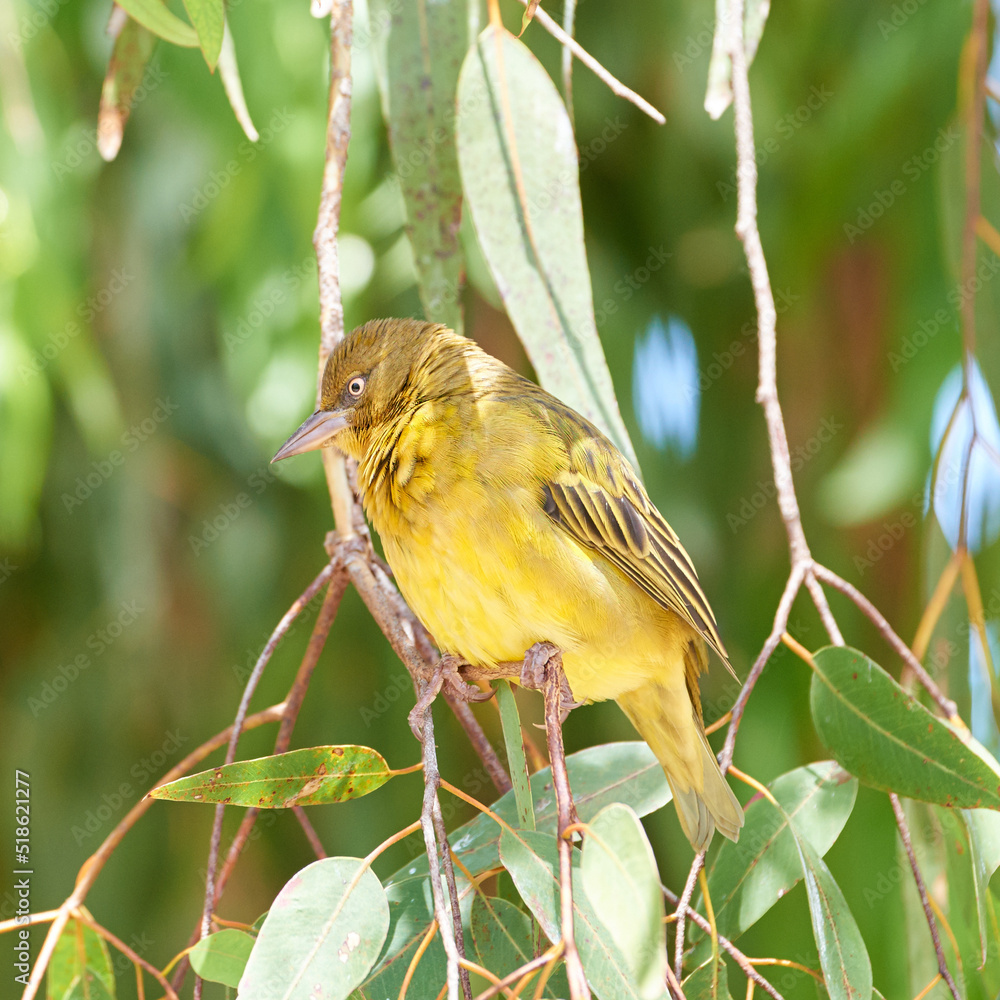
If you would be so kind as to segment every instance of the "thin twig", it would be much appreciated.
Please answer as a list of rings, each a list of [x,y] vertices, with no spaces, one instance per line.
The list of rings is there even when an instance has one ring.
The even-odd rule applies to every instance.
[[[678,980],[682,978],[683,966],[683,957],[686,915],[690,907],[690,903],[697,878],[705,863],[705,851],[700,851],[696,855],[690,868],[688,877],[676,909],[675,965],[674,970]]]
[[[638,94],[622,83],[560,27],[543,8],[539,7],[536,11],[534,20],[538,22],[562,45],[569,48],[576,57],[593,72],[618,96],[632,103],[659,124],[665,124],[665,116]],[[520,0],[523,6],[527,7],[529,0]]]
[[[878,630],[918,678],[939,707],[943,715],[963,733],[968,730],[958,714],[955,703],[946,697],[921,663],[892,628],[878,609],[854,586],[826,567],[817,564],[815,570],[817,577],[849,597],[866,616],[871,620]]]
[[[529,973],[547,964],[551,959],[550,949],[535,957],[476,996],[475,1000],[489,1000],[514,983]]]
[[[350,137],[350,116],[352,92],[351,63],[351,47],[353,35],[353,0],[332,0],[330,19],[330,83],[325,158],[317,223],[312,239],[317,258],[321,332],[318,361],[317,406],[322,402],[322,378],[329,355],[345,334],[339,270],[338,234],[343,184]],[[337,449],[323,448],[321,454],[337,531],[343,537],[349,537],[354,533],[357,505],[351,486],[347,460]]]
[[[178,996],[161,971],[141,956],[132,948],[111,932],[95,921],[88,915],[85,909],[81,908],[74,913],[75,918],[88,925],[92,930],[110,943],[131,961],[138,968],[144,969],[165,989],[166,997],[172,1000],[178,1000]]]
[[[230,735],[224,764],[231,764],[235,759],[237,745],[249,709],[249,705],[260,679],[278,644],[301,612],[333,574],[336,567],[329,562],[293,604],[278,623],[264,647],[249,677],[239,704]],[[201,937],[209,935],[211,927],[211,919],[215,904],[215,885],[225,806],[221,804],[216,807],[210,843],[209,857],[206,869],[206,883],[201,925]],[[200,994],[200,978],[195,979],[195,997]]]
[[[941,976],[947,984],[955,1000],[961,1000],[955,983],[947,966],[940,940],[936,923],[929,901],[926,886],[915,855],[907,822],[898,795],[890,792],[889,796],[896,822],[910,865],[935,949],[939,971]]]
[[[97,851],[86,860],[79,870],[73,892],[58,909],[37,957],[28,983],[21,1000],[33,1000],[38,990],[59,937],[72,913],[83,904],[89,891],[109,858],[128,832],[156,800],[147,795],[134,805],[105,839]],[[156,784],[164,784],[183,776],[212,752],[228,742],[233,727],[227,727],[190,753],[164,775]],[[280,719],[283,705],[276,705],[261,711],[245,720],[244,728],[248,729]]]
[[[777,647],[786,628],[794,600],[802,584],[805,570],[801,567],[793,567],[778,605],[771,631],[751,669],[731,711],[731,720],[724,745],[719,757],[721,769],[725,772],[732,763],[736,736],[750,695],[772,654]]]
[[[451,914],[442,885],[441,855],[448,851],[447,839],[440,846],[438,842],[437,822],[441,814],[437,792],[440,783],[433,723],[433,700],[426,700],[419,719],[411,714],[415,729],[419,729],[422,753],[425,786],[421,814],[421,824],[428,861],[435,917],[438,924],[447,960],[447,987],[450,1000],[457,1000],[460,982],[465,1000],[471,1000],[471,987],[467,972],[459,966],[460,948],[464,943],[460,911],[456,908]],[[426,684],[421,684],[418,689],[423,695]]]
[[[813,599],[825,628],[833,644],[841,646],[845,644],[843,637],[830,609],[816,576],[813,567],[806,572],[805,579],[805,584]]]
[[[292,811],[303,830],[318,860],[323,859],[328,856],[322,843],[316,831],[302,806],[293,806]]]
[[[574,125],[573,89],[572,80],[573,58],[573,52],[570,46],[564,44],[561,53],[561,67],[563,84],[564,98],[570,123]],[[564,0],[563,31],[570,38],[574,38],[576,0]]]
[[[747,956],[730,940],[719,933],[718,938],[720,946],[728,952],[749,980],[757,984],[775,1000],[783,1000],[782,995],[759,973],[751,965]],[[711,934],[711,926],[707,919],[688,905],[686,912],[686,917],[696,924],[707,934]],[[676,907],[679,903],[679,897],[662,884],[661,888],[668,903]]]
[[[574,912],[572,890],[572,844],[565,834],[573,819],[573,805],[566,764],[562,733],[562,700],[564,679],[561,654],[557,650],[546,662],[544,698],[546,735],[551,763],[551,771],[557,806],[557,825],[561,916],[561,931],[571,1000],[589,1000],[590,994],[580,957],[576,947],[574,929]]]

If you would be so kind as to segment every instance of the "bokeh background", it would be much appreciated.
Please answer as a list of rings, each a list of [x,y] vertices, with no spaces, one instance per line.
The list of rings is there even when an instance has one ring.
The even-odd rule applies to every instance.
[[[274,624],[322,565],[331,513],[318,459],[309,455],[270,469],[269,456],[312,407],[319,326],[312,238],[323,161],[328,39],[305,5],[256,0],[228,5],[248,103],[262,140],[249,144],[199,53],[159,44],[116,161],[105,165],[96,151],[96,110],[110,46],[104,0],[6,0],[0,7],[0,719],[5,788],[18,767],[32,778],[32,909],[58,906],[83,861],[159,774],[232,719],[246,675]],[[760,224],[779,310],[779,381],[806,530],[817,557],[868,593],[907,639],[950,547],[924,502],[935,401],[960,356],[956,235],[961,209],[960,67],[971,4],[851,0],[834,4],[776,3],[751,74],[760,172]],[[757,404],[754,306],[734,225],[736,201],[732,111],[713,123],[702,108],[715,12],[709,0],[616,6],[581,0],[576,23],[581,43],[668,116],[661,128],[576,66],[575,113],[588,253],[599,327],[616,389],[651,494],[691,551],[738,672],[745,673],[767,634],[788,569],[787,542],[772,494],[764,423]],[[421,314],[400,198],[382,120],[364,2],[358,4],[351,142],[340,231],[346,322]],[[184,945],[200,911],[211,810],[158,803],[124,842],[87,901],[99,919],[161,967]],[[413,697],[404,671],[352,592],[347,594],[305,704],[294,744],[371,744],[399,768],[418,760],[406,719]],[[886,797],[861,789],[853,816],[828,858],[869,945],[876,983],[888,997],[910,993],[901,892],[883,881],[897,867],[895,831]],[[735,762],[763,781],[824,754],[808,719],[808,668],[779,650],[750,703]],[[219,912],[251,922],[311,852],[292,816],[269,814],[245,854]],[[356,802],[311,812],[328,852],[360,856],[418,814],[421,782],[413,775]],[[465,299],[467,331],[492,353],[531,374],[465,223],[470,282]],[[799,886],[745,937],[748,954],[779,954],[817,965],[803,889]],[[928,656],[935,674],[970,717],[970,653],[958,600],[950,607]],[[984,399],[1000,377],[999,284],[987,266],[976,300]],[[670,808],[647,819],[666,883],[679,889],[692,857]],[[613,704],[576,710],[566,726],[569,749],[633,736]],[[468,744],[440,709],[444,775],[473,793],[491,796]],[[281,698],[304,647],[316,608],[279,648],[254,703],[259,708]],[[980,532],[978,564],[989,618],[1000,616],[1000,567],[988,516]],[[859,615],[833,597],[846,638],[898,673],[898,664]],[[826,641],[814,612],[800,600],[790,630],[811,649]],[[524,38],[558,79],[558,49],[536,24]],[[705,691],[710,716],[722,714],[734,695],[721,669]],[[791,971],[775,980],[789,997],[812,995],[809,978]],[[984,209],[1000,208],[990,147],[985,151]],[[996,751],[995,729],[980,687],[977,732]],[[271,729],[246,735],[241,757],[268,752]],[[384,876],[410,857],[403,844],[376,866]],[[4,792],[0,829],[9,844],[13,797]],[[980,486],[987,515],[997,504],[987,477]],[[516,31],[521,7],[508,3],[504,17]],[[476,710],[499,741],[495,712]],[[456,804],[450,824],[470,815]]]

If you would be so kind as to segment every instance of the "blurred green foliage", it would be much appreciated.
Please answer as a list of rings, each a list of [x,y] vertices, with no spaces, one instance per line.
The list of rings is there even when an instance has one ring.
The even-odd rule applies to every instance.
[[[312,456],[268,468],[274,449],[313,406],[318,310],[312,239],[323,160],[328,50],[326,27],[301,4],[230,2],[229,16],[259,143],[246,140],[199,52],[158,44],[114,163],[104,165],[96,150],[96,110],[109,49],[106,3],[15,0],[0,7],[0,719],[6,771],[27,770],[32,781],[32,909],[55,907],[68,892],[79,865],[162,772],[231,720],[247,673],[272,627],[322,564],[331,515],[319,463]],[[937,527],[923,520],[933,396],[960,354],[955,236],[962,200],[957,82],[970,5],[875,2],[776,4],[752,71],[762,235],[779,307],[779,382],[807,533],[817,557],[868,593],[904,637],[910,637],[949,551]],[[600,332],[620,403],[652,496],[692,553],[738,672],[744,673],[768,631],[789,564],[758,407],[753,302],[735,235],[735,160],[730,111],[716,124],[702,110],[714,15],[708,0],[623,7],[584,1],[576,14],[579,41],[668,116],[659,127],[577,65],[574,100],[587,245]],[[354,60],[354,103],[340,242],[347,326],[378,315],[420,315],[412,258],[379,106],[366,9],[359,3]],[[160,967],[184,945],[199,913],[211,810],[157,804],[120,848],[87,901],[109,926]],[[413,698],[405,672],[352,592],[348,592],[304,706],[295,744],[371,744],[396,768],[415,762],[418,750],[405,721]],[[862,787],[851,819],[828,857],[867,941],[876,983],[887,996],[911,995],[926,982],[911,981],[895,831],[886,798]],[[703,390],[698,452],[685,464],[642,441],[629,402],[634,341],[656,315],[680,315],[695,334]],[[808,715],[809,670],[779,650],[751,700],[735,762],[763,782],[823,754]],[[239,866],[220,914],[251,922],[311,852],[292,817],[268,812]],[[314,810],[311,816],[330,854],[362,854],[417,815],[422,786],[415,775],[361,800]],[[467,219],[462,225],[470,275],[465,330],[492,352],[527,372],[526,358],[498,304]],[[801,887],[747,933],[744,948],[818,965]],[[968,636],[961,599],[954,599],[932,643],[927,662],[969,718]],[[985,277],[977,298],[979,360],[988,385],[1000,386],[1000,285]],[[492,791],[460,732],[441,711],[442,771],[455,785],[490,799]],[[566,725],[568,749],[632,736],[613,704],[576,710]],[[665,882],[679,886],[691,859],[671,809],[646,818]],[[284,694],[316,608],[279,649],[254,704],[260,708]],[[851,607],[833,602],[847,640],[895,669],[885,648]],[[1000,617],[1000,567],[995,543],[977,558],[988,617]],[[789,630],[810,649],[826,641],[815,613],[800,599]],[[558,47],[536,24],[524,38],[558,80]],[[732,686],[721,670],[704,691],[711,717],[730,706]],[[990,149],[984,179],[984,212],[1000,224],[997,177]],[[812,996],[809,977],[788,969],[774,981],[787,997]],[[268,752],[274,733],[257,730],[240,742],[241,758]],[[410,857],[404,843],[375,866],[385,875]],[[640,270],[655,252],[670,257],[641,283]],[[467,807],[445,802],[450,825],[469,816]],[[499,721],[483,712],[491,736],[499,743]],[[539,718],[537,700],[525,696],[521,709]],[[521,7],[504,10],[516,31]]]

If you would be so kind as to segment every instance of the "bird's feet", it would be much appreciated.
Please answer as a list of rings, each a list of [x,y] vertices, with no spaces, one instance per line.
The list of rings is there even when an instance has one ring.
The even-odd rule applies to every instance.
[[[408,717],[410,727],[419,740],[422,739],[424,716],[429,706],[443,689],[446,695],[463,702],[482,702],[493,698],[495,694],[494,690],[484,691],[465,682],[459,670],[466,663],[463,659],[452,654],[442,654],[436,665],[429,683],[424,689]]]
[[[553,643],[541,642],[533,645],[525,654],[520,676],[520,685],[528,689],[548,691],[547,684],[552,672],[557,671],[559,682],[560,724],[564,723],[571,710],[584,704],[575,700],[563,670],[561,652]]]
[[[469,702],[486,702],[495,696],[495,690],[484,691],[475,685],[469,684],[462,677],[461,668],[467,665],[465,660],[453,654],[443,654],[440,659],[440,667],[444,675],[444,685],[446,692],[460,701]]]

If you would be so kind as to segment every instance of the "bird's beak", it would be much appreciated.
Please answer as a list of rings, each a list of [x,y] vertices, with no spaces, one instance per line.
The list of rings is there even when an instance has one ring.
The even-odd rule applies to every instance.
[[[335,411],[317,410],[306,419],[300,426],[284,443],[272,459],[272,463],[291,456],[322,448],[330,444],[338,433],[348,425],[347,414],[343,411]]]

